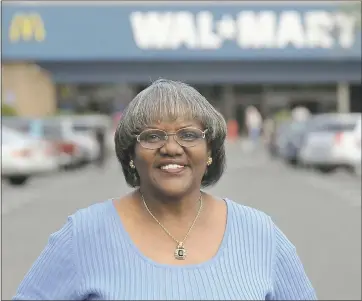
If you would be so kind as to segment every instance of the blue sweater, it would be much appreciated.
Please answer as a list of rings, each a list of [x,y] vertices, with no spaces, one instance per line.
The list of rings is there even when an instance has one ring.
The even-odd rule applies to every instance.
[[[315,292],[305,273],[294,246],[275,225],[269,216],[255,209],[241,205],[226,199],[228,210],[226,231],[219,252],[210,260],[199,265],[178,266],[159,264],[145,257],[135,246],[123,227],[116,210],[111,200],[94,205],[76,212],[61,229],[50,236],[49,242],[20,285],[14,300],[228,300],[316,300]]]

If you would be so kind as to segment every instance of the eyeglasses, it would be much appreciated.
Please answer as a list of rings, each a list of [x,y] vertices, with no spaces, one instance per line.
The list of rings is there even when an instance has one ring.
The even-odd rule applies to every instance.
[[[200,143],[204,138],[205,140],[205,135],[208,129],[203,131],[197,128],[187,127],[189,128],[184,128],[180,129],[174,133],[168,133],[162,130],[154,129],[145,130],[138,135],[136,137],[141,146],[147,149],[157,149],[161,148],[165,145],[168,140],[169,136],[174,136],[175,141],[181,146],[186,147],[191,147],[195,146]]]

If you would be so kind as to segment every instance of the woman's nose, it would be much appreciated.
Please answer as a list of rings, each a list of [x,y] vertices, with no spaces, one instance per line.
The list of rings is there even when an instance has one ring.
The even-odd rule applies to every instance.
[[[162,146],[160,150],[161,154],[166,155],[172,156],[179,155],[183,153],[183,147],[178,143],[175,135],[169,135],[166,140],[164,145]]]

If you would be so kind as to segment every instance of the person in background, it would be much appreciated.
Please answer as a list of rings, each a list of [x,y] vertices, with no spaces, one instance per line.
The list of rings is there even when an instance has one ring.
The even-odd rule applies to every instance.
[[[255,147],[259,140],[261,133],[263,124],[263,120],[261,115],[256,107],[252,106],[249,106],[246,110],[246,115],[245,117],[246,125],[248,132],[248,136],[249,140],[252,144],[253,147]]]
[[[299,107],[294,108],[291,113],[293,120],[296,121],[301,122],[306,120],[311,116],[311,112],[305,107],[301,106],[297,106]]]
[[[103,127],[99,126],[98,126],[95,131],[95,135],[99,150],[98,156],[96,162],[97,166],[102,167],[103,167],[105,162],[106,156],[106,143],[105,130]]]
[[[161,79],[156,81],[136,96],[125,110],[115,133],[115,151],[122,168],[126,182],[135,189],[129,193],[90,206],[73,213],[62,228],[50,236],[49,242],[21,283],[13,300],[316,300],[316,294],[293,245],[267,214],[229,199],[220,198],[202,189],[216,184],[223,175],[226,157],[224,144],[227,128],[224,118],[199,92],[184,83]],[[90,183],[94,189],[98,183]]]
[[[265,144],[269,144],[271,142],[273,134],[275,131],[275,123],[273,119],[269,116],[264,120],[263,125],[263,139]]]

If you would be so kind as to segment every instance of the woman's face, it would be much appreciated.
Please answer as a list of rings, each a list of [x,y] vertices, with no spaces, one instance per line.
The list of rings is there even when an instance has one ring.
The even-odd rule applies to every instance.
[[[192,121],[176,121],[174,122],[161,122],[149,126],[141,137],[141,143],[136,143],[135,150],[135,154],[133,160],[140,178],[141,188],[144,190],[150,189],[156,192],[173,197],[181,196],[186,193],[196,189],[200,189],[202,179],[206,171],[209,152],[206,139],[201,138],[197,139],[197,143],[189,142],[195,139],[197,133],[201,133],[205,130],[198,122]],[[154,149],[148,149],[141,145],[154,144],[152,148],[160,143],[162,132],[152,131],[154,130],[161,130],[169,134],[179,132],[178,136],[173,135],[169,135],[165,144],[161,147]],[[189,146],[190,147],[181,146],[176,139]]]

